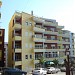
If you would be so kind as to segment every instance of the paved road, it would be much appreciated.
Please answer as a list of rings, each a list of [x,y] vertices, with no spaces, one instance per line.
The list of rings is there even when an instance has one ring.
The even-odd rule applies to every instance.
[[[66,75],[66,73],[64,72],[59,72],[55,74],[46,74],[49,75]]]
[[[66,75],[65,72],[59,72],[55,74],[46,74],[49,75]],[[29,75],[33,75],[31,74],[26,74]]]

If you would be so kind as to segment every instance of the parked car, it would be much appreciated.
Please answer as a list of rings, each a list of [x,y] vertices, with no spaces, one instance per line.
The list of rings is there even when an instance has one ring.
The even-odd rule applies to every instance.
[[[46,75],[47,74],[47,70],[44,68],[35,68],[32,73],[32,75]]]
[[[56,73],[61,71],[60,70],[59,68],[58,68],[54,68],[56,69]]]
[[[27,75],[27,72],[23,71],[19,69],[14,68],[16,69],[12,68],[1,68],[1,75]]]
[[[57,73],[56,68],[52,67],[48,67],[47,70],[47,74],[48,74],[51,73],[49,74]]]
[[[66,67],[62,67],[60,68],[61,72],[66,72]]]

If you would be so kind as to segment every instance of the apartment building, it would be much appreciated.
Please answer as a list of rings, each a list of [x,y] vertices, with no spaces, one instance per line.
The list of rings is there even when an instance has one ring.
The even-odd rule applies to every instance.
[[[8,42],[4,42],[4,67],[8,67]]]
[[[0,29],[0,67],[4,67],[4,41],[5,29]]]
[[[19,69],[26,70],[27,68],[30,69],[28,68],[33,68],[37,67],[37,65],[39,62],[39,58],[44,57],[46,61],[51,61],[55,59],[58,59],[60,63],[62,63],[64,59],[65,58],[66,58],[65,52],[66,48],[69,48],[70,51],[74,52],[74,43],[73,38],[74,40],[73,32],[71,36],[70,35],[70,31],[66,30],[63,30],[64,26],[59,26],[57,21],[56,23],[56,20],[49,19],[40,17],[37,17],[32,14],[30,14],[23,12],[19,13],[21,12],[15,12],[10,21],[9,26],[8,47],[8,66],[16,68],[21,68]]]

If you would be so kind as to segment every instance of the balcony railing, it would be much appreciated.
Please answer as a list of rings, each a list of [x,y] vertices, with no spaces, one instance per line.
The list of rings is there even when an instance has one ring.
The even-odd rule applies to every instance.
[[[35,49],[43,49],[43,47],[37,46],[39,47],[35,47]]]
[[[16,33],[13,35],[17,36],[21,36],[21,34]]]
[[[15,59],[15,61],[21,61],[23,59]]]
[[[17,47],[14,48],[16,49],[21,49],[21,46],[17,46]]]

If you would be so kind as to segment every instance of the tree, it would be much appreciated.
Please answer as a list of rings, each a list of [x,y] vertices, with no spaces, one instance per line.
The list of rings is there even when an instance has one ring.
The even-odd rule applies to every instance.
[[[57,67],[59,63],[60,62],[56,59],[53,60],[55,66]]]
[[[40,57],[42,58],[39,58],[39,64],[42,66],[40,67],[44,67],[45,60],[44,57]]]

